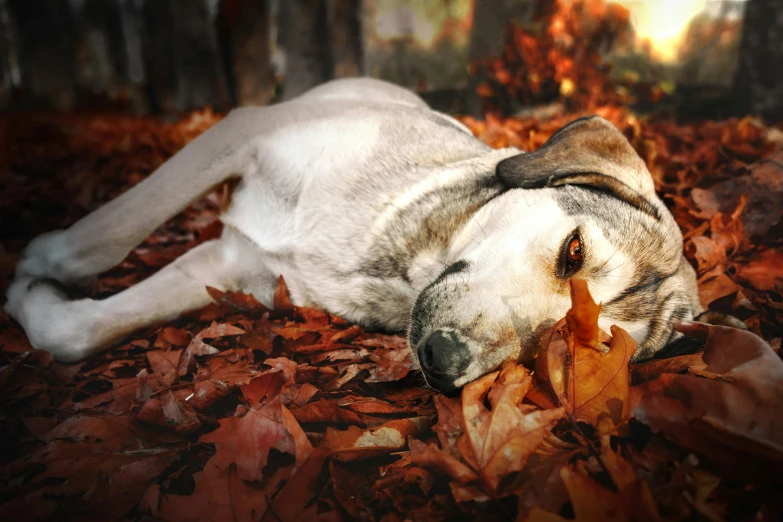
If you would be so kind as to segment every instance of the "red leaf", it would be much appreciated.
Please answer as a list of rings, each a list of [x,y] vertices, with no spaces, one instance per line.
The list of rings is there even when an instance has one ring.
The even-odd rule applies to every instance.
[[[236,465],[239,478],[252,481],[259,481],[264,478],[263,473],[271,448],[295,456],[298,467],[313,449],[292,414],[276,399],[269,402],[262,408],[249,410],[242,418],[228,417],[220,420],[220,428],[201,437],[202,442],[214,443],[217,449],[212,461],[219,467],[226,469],[232,464]]]

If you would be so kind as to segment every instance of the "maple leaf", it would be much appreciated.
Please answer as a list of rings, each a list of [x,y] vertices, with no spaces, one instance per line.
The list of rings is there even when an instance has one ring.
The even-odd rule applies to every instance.
[[[159,484],[150,485],[140,503],[140,510],[153,516],[158,520],[174,522],[193,522],[230,520],[236,522],[255,522],[268,510],[268,496],[274,493],[268,486],[245,481],[239,478],[236,467],[223,468],[216,463],[214,457],[206,463],[203,470],[194,474],[195,490],[191,496],[163,494]]]
[[[501,372],[494,372],[467,385],[462,392],[462,429],[464,434],[458,441],[462,456],[477,470],[490,490],[495,491],[504,476],[522,469],[527,459],[544,440],[545,435],[564,414],[563,408],[535,411],[520,405],[525,394],[532,384],[532,380],[524,366],[507,365]],[[487,395],[492,406],[491,411],[483,404]]]
[[[648,521],[653,522],[661,520],[645,482],[634,482],[625,485],[616,493],[606,489],[588,476],[570,467],[563,467],[560,471],[561,478],[567,488],[573,510],[575,516],[573,520],[580,522],[609,521]],[[569,520],[560,516],[543,510],[539,508],[533,508],[525,521],[530,522],[562,522]]]
[[[595,303],[590,295],[585,281],[573,278],[570,282],[572,307],[566,314],[565,325],[560,321],[544,339],[542,351],[539,355],[536,367],[538,378],[548,385],[573,421],[579,421],[596,425],[604,418],[608,418],[616,425],[628,416],[628,390],[630,381],[628,365],[636,346],[635,341],[623,330],[615,325],[611,329],[612,337],[608,348],[600,341],[601,335],[598,325],[600,306]]]
[[[297,468],[305,461],[313,448],[296,420],[286,407],[277,398],[270,401],[260,409],[251,409],[242,417],[229,417],[220,420],[220,427],[214,431],[202,436],[200,442],[215,443],[216,452],[213,458],[216,465],[226,469],[233,464],[237,467],[238,478],[257,482],[263,479],[263,470],[267,463],[270,450],[274,449],[295,456]]]
[[[196,360],[194,356],[199,355],[217,354],[219,350],[205,343],[203,339],[211,339],[244,334],[244,330],[229,324],[221,324],[213,323],[211,326],[200,331],[191,341],[187,347],[182,353],[177,368],[177,375],[184,376],[195,371]]]
[[[249,378],[240,385],[242,393],[252,408],[257,408],[263,406],[266,402],[279,396],[281,392],[293,383],[296,375],[297,365],[294,361],[284,357],[264,360],[264,364],[271,368],[261,373],[248,374]]]

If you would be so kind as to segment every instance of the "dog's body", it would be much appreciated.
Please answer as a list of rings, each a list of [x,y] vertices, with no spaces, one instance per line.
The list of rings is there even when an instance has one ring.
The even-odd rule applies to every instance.
[[[40,236],[26,249],[7,297],[6,309],[24,328],[34,346],[51,351],[61,361],[81,360],[142,326],[174,317],[210,302],[205,286],[250,292],[269,306],[279,274],[284,276],[295,304],[318,306],[362,324],[389,330],[408,330],[411,344],[429,382],[443,389],[458,387],[509,360],[532,357],[538,334],[570,307],[566,279],[575,275],[588,280],[595,299],[604,303],[604,327],[619,323],[641,343],[640,357],[648,357],[674,338],[668,321],[693,317],[699,311],[693,271],[681,256],[681,234],[666,208],[655,195],[649,173],[621,134],[602,119],[582,120],[561,130],[540,152],[522,155],[518,149],[491,150],[457,121],[429,109],[413,92],[375,80],[352,78],[323,85],[290,102],[269,107],[239,109],[183,149],[145,181],[66,230]],[[66,300],[47,279],[75,285],[115,265],[162,222],[218,184],[234,176],[240,179],[222,219],[226,226],[222,238],[200,245],[140,284],[105,300]]]

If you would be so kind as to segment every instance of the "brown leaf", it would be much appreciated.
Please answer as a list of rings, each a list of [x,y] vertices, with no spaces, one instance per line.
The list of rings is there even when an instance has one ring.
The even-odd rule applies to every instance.
[[[238,477],[236,467],[232,466],[227,469],[217,465],[213,456],[206,464],[203,470],[194,474],[195,489],[192,495],[182,495],[162,494],[158,484],[150,485],[141,502],[140,508],[143,513],[148,513],[158,520],[184,522],[193,522],[227,520],[238,522],[250,522],[258,520],[267,510],[269,493],[264,485],[245,481]]]
[[[634,482],[615,493],[603,487],[586,475],[569,467],[562,467],[561,472],[561,477],[568,491],[576,521],[583,522],[606,521],[660,521],[656,506],[652,501],[647,484]],[[526,521],[535,522],[565,521],[566,519],[534,507]]]
[[[779,287],[783,287],[783,252],[771,249],[762,252],[759,258],[750,262],[738,268],[738,276],[747,281],[755,288],[761,290],[772,290]]]
[[[563,408],[530,412],[519,407],[532,381],[524,366],[509,365],[500,372],[490,374],[464,387],[462,394],[462,426],[465,443],[460,449],[463,457],[476,468],[489,489],[495,491],[502,478],[511,473],[522,469],[527,459],[543,441],[546,434],[564,414]],[[483,403],[488,394],[493,409],[489,411]]]
[[[438,421],[433,427],[433,431],[437,434],[442,449],[454,457],[459,458],[459,452],[457,446],[457,440],[463,434],[462,427],[463,422],[461,404],[459,400],[446,397],[442,395],[435,395],[433,398],[438,414]]]
[[[633,409],[633,416],[681,445],[706,454],[713,458],[742,468],[753,467],[756,473],[766,468],[771,474],[783,461],[783,430],[780,425],[783,414],[779,406],[783,390],[783,362],[762,339],[749,332],[726,327],[694,323],[680,326],[686,333],[707,340],[703,358],[707,365],[705,371],[725,377],[721,379],[711,379],[690,375],[664,374],[655,380],[642,384],[636,392],[640,397],[640,404]]]
[[[703,362],[701,353],[696,353],[664,359],[655,359],[641,363],[635,364],[630,367],[632,383],[636,385],[652,380],[665,373],[681,373],[695,367],[701,369],[705,368],[706,364]]]
[[[176,371],[179,360],[183,350],[153,350],[145,353],[153,373],[157,374],[160,377],[166,376],[169,372]]]
[[[259,481],[264,478],[263,471],[268,459],[270,450],[274,449],[295,456],[298,467],[304,461],[312,450],[312,446],[291,413],[276,399],[269,402],[262,408],[249,410],[242,418],[228,417],[220,420],[220,428],[201,437],[201,442],[215,443],[216,451],[213,460],[216,466],[227,470],[232,464],[236,465],[238,477],[244,480]]]
[[[171,428],[182,435],[192,433],[200,428],[202,424],[195,412],[190,404],[172,391],[168,391],[159,397],[153,398],[144,403],[136,416],[137,420],[148,424]]]
[[[284,279],[282,275],[278,278],[278,285],[274,293],[273,300],[273,304],[275,312],[285,317],[291,317],[294,312],[294,308],[290,300],[289,292]]]
[[[603,418],[608,418],[616,425],[628,416],[628,389],[630,381],[628,363],[636,348],[635,341],[623,330],[615,326],[611,328],[612,337],[608,348],[599,341],[598,316],[601,308],[591,298],[584,280],[570,279],[572,306],[566,316],[566,327],[559,322],[544,341],[543,348],[537,363],[537,375],[548,384],[573,420],[595,425]]]
[[[322,422],[340,424],[348,424],[364,426],[365,424],[360,415],[348,409],[339,407],[336,401],[323,399],[308,403],[305,406],[291,410],[294,417],[301,423],[318,423]]]
[[[704,281],[699,280],[699,299],[703,307],[707,308],[712,302],[727,296],[734,294],[742,289],[742,287],[733,282],[726,274],[719,274]]]
[[[195,371],[196,362],[194,356],[203,355],[215,354],[220,351],[202,340],[205,339],[212,339],[244,334],[246,331],[229,324],[218,324],[213,322],[211,326],[200,331],[191,341],[187,347],[182,353],[178,363],[177,374],[181,377],[189,374]]]
[[[345,432],[327,428],[322,445],[330,450],[330,456],[344,462],[358,461],[402,450],[406,447],[408,437],[418,437],[431,425],[431,419],[424,417],[414,417],[416,418],[393,420],[378,426],[364,430],[355,426],[350,426]]]
[[[325,459],[328,451],[319,448],[310,453],[309,457],[299,470],[286,484],[277,495],[273,503],[262,522],[301,521],[315,518],[318,511],[314,501],[324,488],[318,486]]]
[[[262,304],[251,294],[247,294],[240,292],[223,292],[207,285],[206,289],[208,293],[213,300],[220,305],[227,308],[232,311],[237,311],[246,314],[259,316],[268,311],[266,307]]]
[[[370,374],[365,382],[390,382],[399,380],[405,377],[411,370],[413,364],[411,358],[410,349],[406,346],[404,349],[392,350],[379,349],[370,355],[370,359],[376,363],[376,367],[370,370]]]
[[[465,485],[479,480],[478,475],[469,467],[463,463],[457,458],[433,446],[429,446],[421,441],[411,438],[408,442],[412,461],[418,465],[444,473],[460,484]]]
[[[159,347],[159,341],[163,341],[164,344],[160,347],[166,347],[166,343],[178,347],[183,347],[188,345],[191,339],[191,334],[184,330],[176,328],[172,326],[167,326],[161,330],[156,339],[155,345]]]

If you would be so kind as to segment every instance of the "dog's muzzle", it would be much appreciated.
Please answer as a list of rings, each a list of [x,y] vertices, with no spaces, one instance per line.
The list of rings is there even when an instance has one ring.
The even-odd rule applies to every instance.
[[[466,371],[472,359],[468,344],[462,340],[460,335],[456,331],[449,329],[440,329],[433,332],[419,343],[417,350],[420,365],[428,384],[444,393],[451,393],[459,388],[454,384]]]

